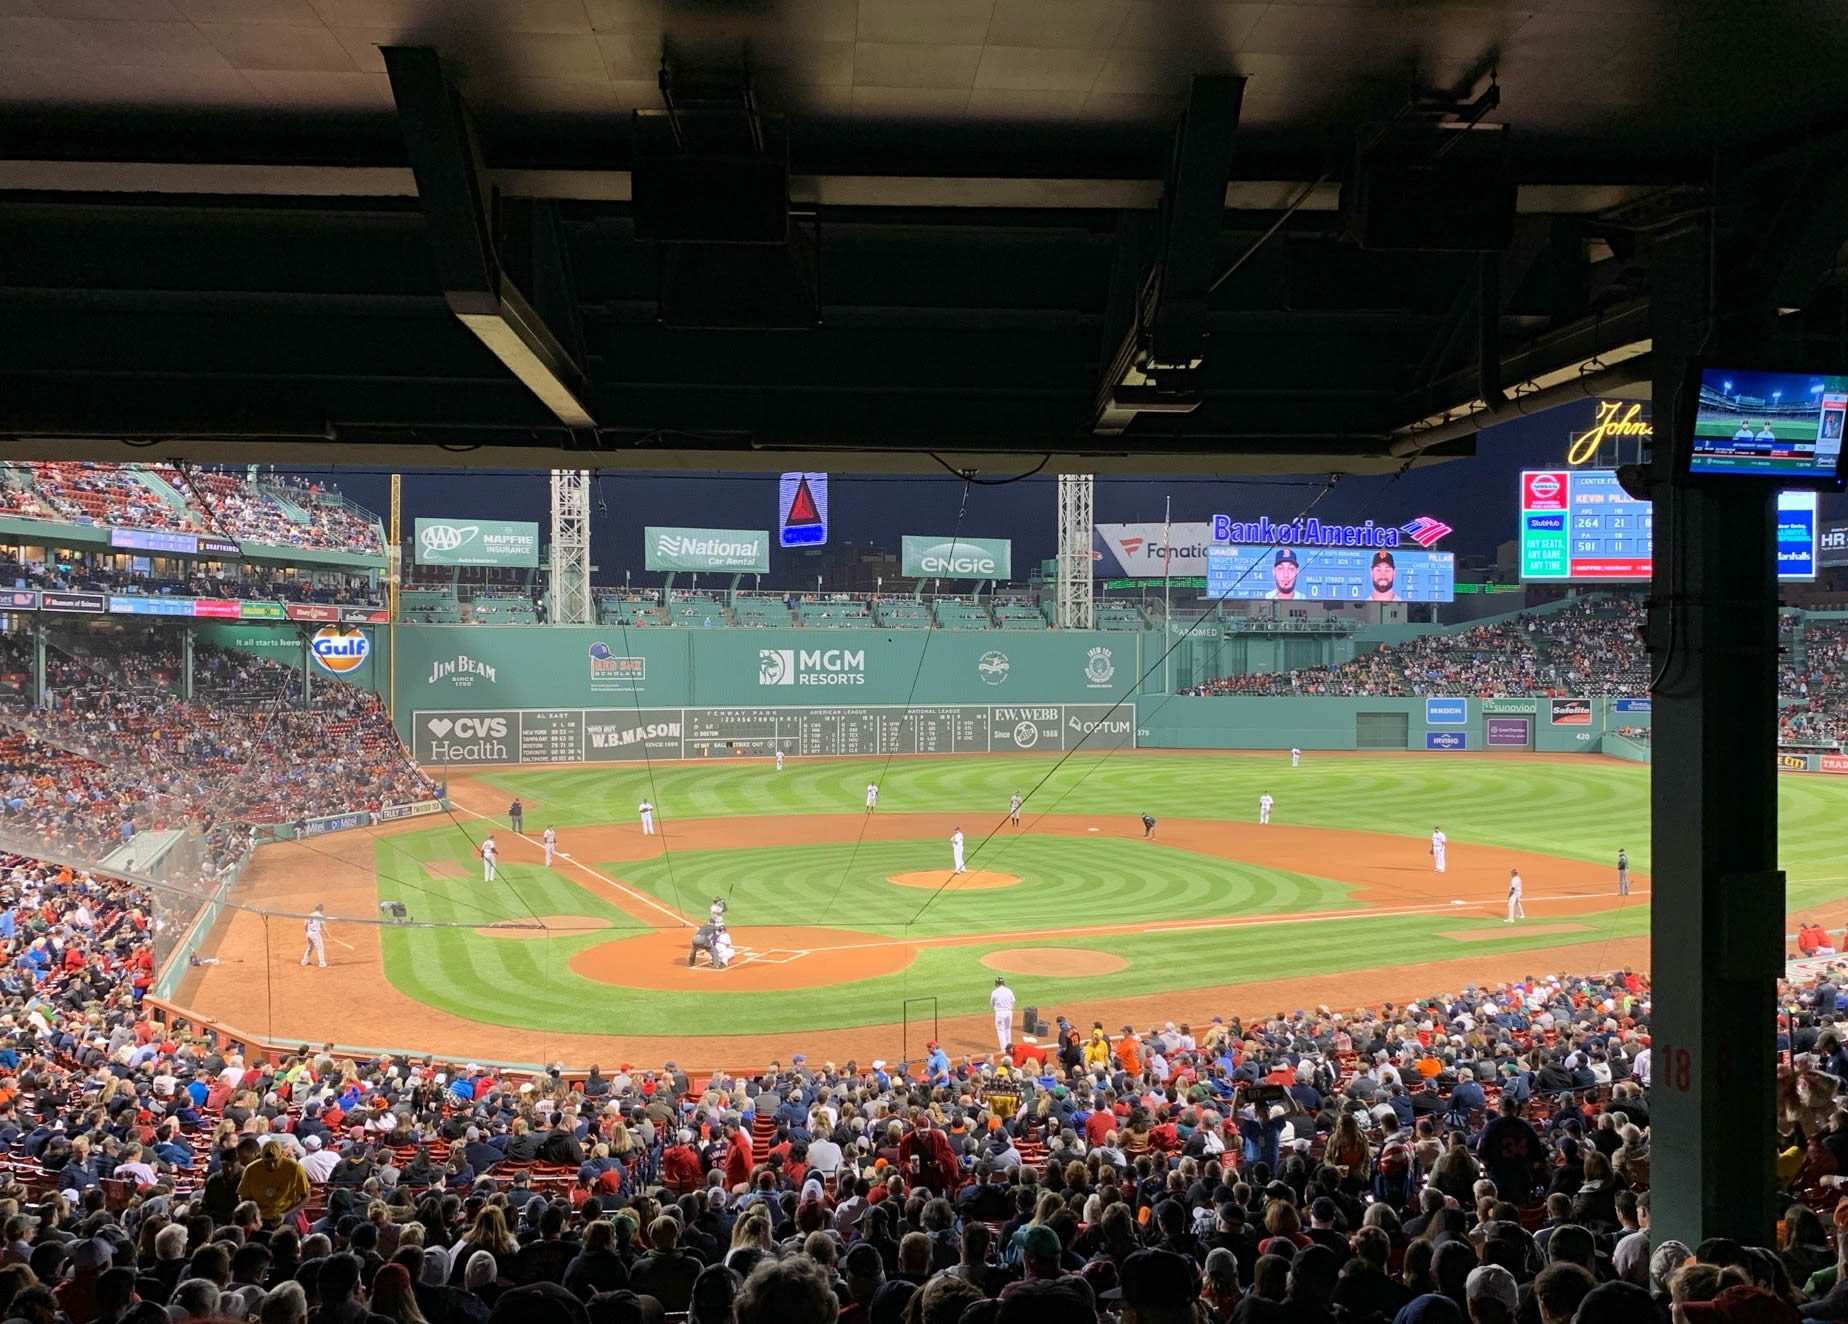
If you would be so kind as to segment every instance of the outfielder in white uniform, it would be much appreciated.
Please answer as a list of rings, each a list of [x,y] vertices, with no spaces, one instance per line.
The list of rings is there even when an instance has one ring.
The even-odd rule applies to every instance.
[[[871,812],[876,808],[879,792],[877,785],[869,782],[866,789],[865,804],[867,812]]]
[[[777,771],[780,772],[784,769],[785,756],[784,751],[779,748],[775,750],[775,766]]]
[[[1004,1054],[1007,1050],[1012,1040],[1012,1016],[1015,1000],[1012,990],[1008,988],[1003,977],[997,977],[991,996],[991,1006],[994,1012],[995,1027],[999,1049]]]
[[[1300,748],[1292,747],[1290,751],[1291,763],[1291,767],[1297,767],[1300,762],[1301,752]]]
[[[1272,808],[1274,803],[1273,798],[1269,793],[1263,793],[1259,798],[1259,821],[1261,825],[1269,823]]]
[[[552,866],[556,850],[556,835],[554,827],[548,826],[544,831],[542,839],[544,851],[544,862],[547,867]]]
[[[964,834],[958,825],[954,830],[950,840],[953,858],[953,872],[960,873],[965,871],[964,858]]]
[[[325,918],[323,906],[317,904],[310,913],[305,926],[306,944],[300,963],[304,967],[309,966],[309,958],[311,954],[315,956],[319,967],[326,968],[323,933]]]
[[[1508,912],[1504,922],[1512,923],[1517,917],[1525,919],[1525,912],[1522,904],[1523,880],[1516,869],[1511,869],[1508,896]]]
[[[1020,826],[1020,813],[1023,802],[1023,798],[1020,793],[1016,792],[1011,795],[1009,805],[1009,821],[1014,826]]]
[[[1446,871],[1446,845],[1447,839],[1441,829],[1434,827],[1431,837],[1430,853],[1433,858],[1435,872],[1442,873]]]
[[[643,835],[655,835],[655,831],[653,819],[654,807],[649,800],[645,799],[638,806]]]
[[[485,837],[479,849],[483,864],[485,882],[496,882],[496,866],[497,848],[493,836]]]

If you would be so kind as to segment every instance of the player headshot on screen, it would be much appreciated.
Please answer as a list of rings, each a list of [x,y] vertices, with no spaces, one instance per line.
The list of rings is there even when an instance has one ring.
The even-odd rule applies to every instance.
[[[1762,424],[1757,437],[1758,441],[1771,442],[1775,441],[1775,435],[1767,420]]]
[[[1749,441],[1753,439],[1754,435],[1752,428],[1748,420],[1742,420],[1734,436],[1734,440],[1740,440]]]
[[[1265,597],[1275,600],[1291,600],[1295,598],[1295,587],[1299,571],[1298,561],[1295,553],[1290,548],[1281,548],[1273,556],[1273,578],[1275,586]]]
[[[1844,413],[1839,410],[1832,410],[1824,413],[1821,432],[1821,436],[1825,439],[1837,439],[1842,436]]]
[[[1380,550],[1373,557],[1370,571],[1373,590],[1368,601],[1385,602],[1398,601],[1394,588],[1396,568],[1391,552]]]

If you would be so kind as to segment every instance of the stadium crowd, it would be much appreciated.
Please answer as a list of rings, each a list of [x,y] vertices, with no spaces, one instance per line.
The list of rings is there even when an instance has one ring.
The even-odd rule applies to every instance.
[[[24,518],[223,537],[280,547],[382,554],[383,542],[378,522],[319,486],[256,481],[232,472],[158,465],[142,466],[70,461],[16,461],[0,466],[0,513]]]
[[[1327,1008],[1136,1030],[1060,1024],[1056,1041],[998,1058],[952,1058],[933,1042],[918,1063],[771,1063],[751,1074],[693,1078],[675,1066],[519,1077],[425,1056],[352,1061],[306,1048],[268,1058],[156,1023],[139,1011],[146,908],[131,887],[17,863],[0,871],[0,1150],[9,1172],[0,1193],[0,1312],[37,1324],[224,1319],[353,1324],[661,1324],[1082,1324],[1113,1312],[1128,1324],[1639,1324],[1750,1324],[1848,1315],[1848,1284],[1831,1244],[1836,1170],[1848,1171],[1848,1130],[1831,1097],[1784,1120],[1791,1200],[1779,1246],[1650,1244],[1649,985],[1633,973],[1540,978],[1336,1014]],[[1841,986],[1824,976],[1784,989],[1779,1038],[1801,1076],[1848,1067],[1835,1015]]]

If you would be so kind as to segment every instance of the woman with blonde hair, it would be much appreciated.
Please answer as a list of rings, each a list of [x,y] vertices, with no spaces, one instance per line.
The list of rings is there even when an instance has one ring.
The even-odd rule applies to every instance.
[[[1365,1189],[1371,1179],[1371,1146],[1354,1113],[1344,1108],[1338,1117],[1327,1142],[1324,1161],[1340,1171],[1343,1189],[1353,1194]]]
[[[451,1275],[452,1285],[460,1287],[476,1252],[489,1252],[500,1276],[510,1276],[519,1250],[518,1242],[510,1232],[502,1205],[490,1203],[484,1206],[459,1244],[454,1258],[455,1268]]]

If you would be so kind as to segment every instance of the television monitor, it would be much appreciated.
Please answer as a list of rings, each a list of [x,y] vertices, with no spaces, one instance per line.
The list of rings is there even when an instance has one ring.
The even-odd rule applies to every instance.
[[[1685,456],[1685,471],[1692,477],[1774,480],[1781,487],[1835,487],[1840,486],[1844,423],[1848,416],[1848,374],[1750,370],[1702,365],[1696,369],[1697,396]]]

